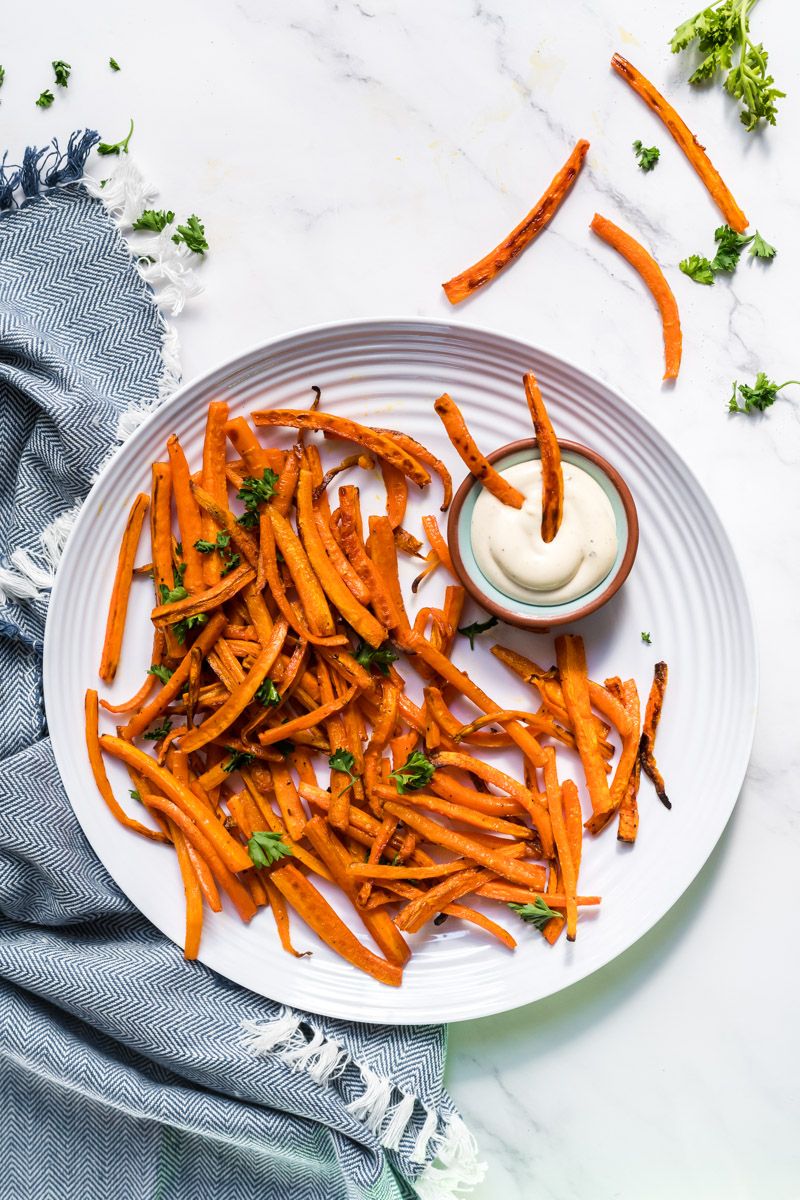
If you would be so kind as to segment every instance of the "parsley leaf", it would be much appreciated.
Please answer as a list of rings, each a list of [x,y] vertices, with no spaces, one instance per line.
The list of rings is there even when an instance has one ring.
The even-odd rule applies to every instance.
[[[178,642],[181,644],[185,643],[187,632],[194,628],[199,627],[207,623],[208,617],[206,613],[200,613],[195,615],[184,618],[173,625],[172,628]]]
[[[2,87],[4,82],[5,76],[5,68],[0,64],[0,88]]]
[[[186,588],[180,582],[171,589],[167,585],[162,583],[159,588],[162,605],[175,603],[187,598],[189,594]]]
[[[160,725],[154,727],[143,735],[146,740],[160,741],[172,730],[172,724],[168,717],[165,716]]]
[[[293,852],[290,846],[283,842],[281,832],[255,831],[247,844],[247,851],[255,867],[266,868],[286,856],[292,856]]]
[[[241,487],[237,493],[237,498],[244,504],[246,512],[238,519],[238,523],[245,527],[254,527],[258,522],[259,505],[272,499],[278,479],[277,475],[271,468],[265,468],[261,480],[251,476],[244,477]]]
[[[660,150],[656,147],[644,147],[641,141],[637,139],[632,144],[640,169],[644,172],[648,172],[652,171],[658,162],[660,157]]]
[[[756,231],[750,253],[751,256],[768,260],[774,258],[777,253],[776,248],[767,242],[758,231]]]
[[[109,59],[109,66],[113,72],[117,72],[121,70],[120,66],[116,60],[112,56]]]
[[[211,542],[206,539],[197,539],[193,546],[201,553],[206,554],[218,551],[224,565],[223,576],[239,566],[241,559],[239,554],[232,551],[230,547],[231,535],[224,531],[218,531],[215,542]]]
[[[68,86],[68,81],[71,71],[71,65],[62,60],[53,60],[52,65],[54,72],[56,85],[65,88]]]
[[[458,628],[457,632],[468,639],[470,643],[470,647],[474,652],[475,644],[475,638],[482,633],[500,624],[497,617],[491,617],[483,622],[474,622],[470,625]]]
[[[381,675],[388,676],[390,665],[398,660],[399,656],[393,646],[387,643],[380,647],[374,648],[361,640],[354,654],[355,660],[368,671],[374,667]]]
[[[403,766],[391,772],[389,778],[394,781],[398,793],[402,795],[411,790],[418,790],[426,786],[430,781],[436,769],[432,761],[423,753],[419,751],[414,751]]]
[[[229,746],[224,747],[229,753],[229,758],[222,762],[221,766],[224,771],[229,774],[252,761],[254,757],[254,755],[245,751],[241,751]]]
[[[153,664],[148,670],[148,674],[156,676],[163,684],[166,684],[173,674],[173,670],[168,667],[163,665]]]
[[[712,270],[717,271],[731,272],[735,270],[744,247],[753,241],[754,235],[748,236],[738,233],[726,224],[717,228],[714,235],[718,248],[711,264]]]
[[[547,923],[554,918],[561,918],[562,914],[550,908],[540,896],[533,904],[522,904],[510,903],[509,907],[524,921],[533,925],[539,930],[543,930]]]
[[[132,225],[133,231],[150,231],[158,233],[163,231],[164,228],[173,221],[175,217],[175,213],[170,210],[160,210],[145,209]]]
[[[268,678],[260,686],[256,692],[254,698],[265,707],[274,706],[280,703],[281,696],[273,680]]]
[[[134,122],[131,117],[130,126],[127,136],[116,143],[110,144],[102,141],[97,148],[97,153],[104,156],[113,155],[119,155],[122,153],[128,153],[128,147],[134,131]]]
[[[774,79],[768,72],[768,54],[762,44],[755,44],[750,37],[749,15],[757,0],[717,0],[678,26],[670,42],[673,53],[682,52],[695,41],[703,58],[688,80],[692,85],[710,80],[720,72],[725,73],[724,86],[729,95],[741,102],[740,119],[748,131],[754,130],[762,119],[773,126],[776,122],[777,110],[775,101],[786,94],[774,87]]]
[[[35,102],[37,107],[44,108],[49,108],[54,102],[55,97],[50,90],[47,89],[43,91]]]
[[[679,262],[680,270],[696,282],[705,285],[714,285],[714,271],[711,263],[705,256],[693,255]]]
[[[342,749],[337,749],[329,758],[328,762],[331,769],[348,775],[350,782],[345,790],[349,790],[353,785],[358,776],[354,771],[355,761],[355,755],[350,751]]]
[[[203,255],[209,248],[205,235],[204,226],[197,216],[193,214],[188,217],[186,224],[177,226],[177,231],[171,239],[177,244],[184,243],[190,251]]]
[[[742,413],[751,414],[755,411],[763,412],[774,404],[778,393],[787,386],[800,383],[800,381],[790,380],[778,385],[763,372],[758,372],[754,385],[740,384],[734,380],[732,393],[728,407],[729,413]],[[737,388],[740,397],[745,402],[741,406],[737,398]]]
[[[129,789],[129,796],[134,800],[142,804],[141,796],[140,792],[136,789]]]
[[[650,645],[652,642],[651,633],[642,631],[641,636],[641,641],[646,644]]]

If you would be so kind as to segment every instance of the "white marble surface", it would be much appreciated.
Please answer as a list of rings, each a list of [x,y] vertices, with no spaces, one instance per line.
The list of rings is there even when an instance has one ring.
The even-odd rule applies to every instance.
[[[800,834],[797,665],[800,574],[800,392],[776,405],[764,420],[729,419],[725,412],[731,381],[763,369],[780,380],[800,374],[797,322],[800,11],[791,5],[759,4],[754,17],[787,98],[776,129],[747,137],[721,90],[693,94],[665,42],[685,7],[646,0],[497,0],[493,3],[176,0],[167,5],[39,0],[7,14],[0,57],[7,72],[0,105],[1,144],[11,150],[88,123],[115,141],[136,118],[135,155],[169,207],[203,216],[212,248],[202,273],[206,291],[181,321],[187,377],[261,339],[301,325],[354,316],[423,314],[496,327],[578,361],[627,394],[674,443],[706,484],[739,552],[757,616],[764,690],[751,769],[731,824],[698,881],[654,931],[622,958],[573,990],[513,1014],[452,1028],[448,1082],[480,1139],[490,1171],[475,1200],[752,1200],[800,1197],[796,884]],[[676,263],[689,252],[709,252],[719,215],[669,137],[607,66],[619,48],[674,97],[750,216],[780,252],[768,269],[744,260],[734,279],[701,289],[680,275]],[[522,216],[580,135],[592,140],[588,170],[550,230],[497,284],[453,311],[437,284],[481,254]],[[636,278],[586,228],[595,208],[639,234],[666,266],[680,303],[685,333],[684,366],[676,388],[663,388],[660,322]],[[49,60],[63,57],[74,65],[69,89],[47,113],[32,103],[50,81]],[[636,136],[662,147],[662,161],[651,176],[637,171],[629,144]],[[106,67],[109,54],[123,65],[117,76]]]

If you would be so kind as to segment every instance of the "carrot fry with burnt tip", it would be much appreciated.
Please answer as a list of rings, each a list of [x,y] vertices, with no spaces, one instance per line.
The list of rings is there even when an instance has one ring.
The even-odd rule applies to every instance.
[[[518,509],[522,507],[524,500],[524,495],[511,485],[492,465],[479,449],[473,438],[459,409],[448,394],[444,393],[434,404],[434,408],[441,419],[450,440],[470,472],[493,495],[504,504]]]
[[[440,530],[436,518],[430,514],[422,517],[422,525],[432,549],[438,557],[440,561],[453,576],[457,578],[447,543]]]
[[[642,768],[652,781],[659,798],[666,808],[670,809],[672,805],[667,795],[663,778],[658,768],[654,754],[656,735],[661,715],[668,678],[668,667],[665,661],[656,663],[653,682],[648,698],[640,745],[640,758]]]
[[[527,247],[549,223],[568,194],[580,171],[589,147],[588,141],[580,139],[565,164],[557,173],[542,196],[526,216],[498,246],[468,269],[442,285],[449,301],[455,305],[493,279]]]
[[[523,376],[523,383],[540,453],[542,476],[542,504],[541,535],[544,542],[552,542],[559,530],[563,516],[564,488],[560,448],[534,373],[530,371]]]
[[[449,507],[452,499],[453,489],[452,478],[445,464],[426,447],[407,434],[392,429],[376,427],[375,432],[387,436],[411,456],[419,460],[425,466],[431,468],[440,478],[443,489],[443,500],[440,511],[445,512]]]

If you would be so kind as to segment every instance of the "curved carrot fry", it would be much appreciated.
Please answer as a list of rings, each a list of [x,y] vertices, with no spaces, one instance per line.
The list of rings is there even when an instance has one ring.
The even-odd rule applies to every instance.
[[[453,490],[452,478],[445,464],[428,449],[408,434],[396,430],[374,426],[375,432],[387,436],[409,454],[434,471],[439,477],[443,487],[443,500],[440,511],[447,511],[452,500]]]
[[[144,681],[137,693],[128,700],[115,705],[104,699],[100,699],[100,705],[105,711],[115,714],[133,712],[140,708],[145,702],[156,682],[156,676],[148,671]],[[156,666],[162,665],[165,647],[165,636],[162,630],[155,628],[151,657],[151,665]]]
[[[313,645],[342,646],[347,644],[346,635],[321,635],[311,630],[301,620],[295,608],[287,599],[286,592],[277,564],[275,529],[279,532],[282,544],[281,552],[284,556],[307,619],[318,625],[322,621],[327,628],[335,628],[324,594],[314,578],[301,544],[286,520],[275,508],[269,506],[266,511],[270,519],[261,526],[261,553],[270,592],[281,614],[300,637]]]
[[[357,688],[353,685],[346,693],[304,715],[275,726],[259,734],[259,740],[262,746],[267,746],[283,740],[290,739],[299,731],[311,729],[322,723],[330,717],[345,708],[357,693]]]
[[[188,851],[187,843],[182,831],[173,821],[168,821],[183,883],[186,905],[186,927],[184,945],[184,959],[193,961],[198,955],[203,923],[203,896],[198,877]]]
[[[423,791],[416,791],[404,796],[405,802],[446,817],[451,820],[474,827],[481,830],[525,840],[531,840],[534,834],[527,826],[483,812],[476,808],[465,806]],[[375,787],[375,794],[384,801],[396,799],[398,794],[395,788],[380,784]]]
[[[435,516],[431,515],[422,516],[421,522],[432,549],[436,554],[442,564],[451,574],[454,578],[458,578],[454,568],[447,543],[440,530]]]
[[[177,601],[156,606],[151,613],[151,620],[158,626],[167,628],[187,617],[205,613],[224,604],[255,579],[255,573],[251,567],[243,564],[204,591]]]
[[[594,814],[598,816],[613,811],[614,806],[599,750],[596,727],[593,722],[590,701],[589,685],[583,639],[576,635],[561,635],[554,640],[563,696],[568,711],[585,776]]]
[[[222,633],[226,622],[224,613],[216,613],[201,630],[191,649],[186,653],[165,685],[161,688],[152,701],[133,716],[122,730],[122,735],[127,741],[142,734],[152,722],[162,714],[173,700],[177,699],[185,683],[189,682],[193,651],[206,656]]]
[[[129,596],[135,564],[135,556],[150,498],[146,493],[140,493],[135,499],[128,516],[120,547],[108,615],[99,671],[100,678],[107,682],[113,681],[119,664]]]
[[[549,223],[566,197],[579,173],[589,147],[589,141],[580,139],[563,167],[558,171],[545,192],[526,216],[498,246],[468,269],[442,285],[449,301],[455,305],[491,280],[523,251]]]
[[[434,404],[435,410],[441,419],[450,440],[470,472],[493,495],[503,503],[518,509],[522,507],[524,500],[524,495],[506,481],[479,450],[467,427],[461,412],[448,394],[444,393]]]
[[[533,372],[529,370],[522,378],[541,456],[542,482],[542,504],[541,537],[547,543],[553,541],[560,527],[563,516],[564,488],[559,444],[544,403],[538,383]]]
[[[393,531],[402,526],[406,511],[408,496],[408,485],[405,475],[390,463],[383,459],[379,462],[387,497],[386,506],[386,513],[392,527]]]
[[[280,942],[283,949],[295,957],[300,958],[309,956],[311,951],[298,952],[294,947],[291,941],[288,909],[285,899],[272,882],[268,874],[263,880],[270,907],[274,918]]]
[[[203,557],[194,545],[204,535],[201,514],[192,492],[191,476],[185,456],[177,435],[173,434],[167,439],[167,450],[171,466],[173,493],[183,553],[182,557],[186,565],[183,582],[190,594],[204,589],[204,576]]]
[[[642,74],[620,54],[615,53],[611,61],[612,68],[619,74],[662,121],[699,176],[729,225],[739,233],[744,233],[748,226],[747,218],[707,155],[704,148],[670,104]]]
[[[307,621],[314,634],[330,637],[335,635],[335,622],[324,590],[314,570],[304,546],[287,519],[270,507],[268,511],[275,543],[283,556]]]
[[[560,872],[566,898],[566,922],[567,940],[575,941],[577,922],[577,907],[575,898],[577,893],[577,872],[574,863],[564,815],[564,794],[565,790],[572,799],[577,793],[574,782],[569,779],[559,788],[556,767],[555,751],[550,747],[547,763],[544,768],[545,779],[549,786],[548,794],[555,797],[555,802],[550,804],[549,809]]]
[[[163,832],[151,828],[128,816],[118,803],[114,795],[103,764],[99,732],[97,691],[88,688],[85,697],[85,726],[87,750],[91,768],[98,790],[112,814],[119,823],[144,837],[156,842],[165,843],[169,840]]]
[[[664,696],[668,679],[668,665],[663,661],[656,664],[653,683],[648,698],[640,747],[641,765],[655,786],[658,797],[667,809],[672,807],[666,793],[664,781],[657,766],[654,754],[655,739],[663,705]]]
[[[678,377],[682,352],[682,336],[679,313],[676,300],[658,263],[639,242],[616,225],[598,214],[594,214],[590,227],[594,232],[622,255],[638,273],[650,291],[659,308],[662,320],[665,352],[665,366],[664,379],[673,379]]]

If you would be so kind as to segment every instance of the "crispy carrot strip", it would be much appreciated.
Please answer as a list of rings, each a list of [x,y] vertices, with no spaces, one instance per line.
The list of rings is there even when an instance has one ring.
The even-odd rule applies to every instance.
[[[423,557],[420,552],[423,544],[421,540],[412,535],[408,530],[401,527],[394,530],[394,537],[396,548],[411,557]]]
[[[388,436],[404,450],[426,466],[431,468],[439,477],[442,483],[444,496],[440,511],[446,512],[451,502],[453,491],[452,478],[445,464],[439,459],[427,448],[406,433],[386,428],[376,427],[375,432]]]
[[[270,506],[283,516],[288,516],[294,496],[298,477],[303,458],[303,449],[301,444],[297,443],[287,455],[284,465],[275,488]]]
[[[583,768],[594,814],[603,814],[613,809],[613,802],[599,751],[597,733],[592,717],[585,652],[582,638],[576,635],[562,635],[556,638],[555,645],[563,695],[572,726]]]
[[[544,542],[549,543],[554,539],[560,527],[563,516],[564,486],[559,444],[547,411],[534,373],[530,371],[523,376],[524,388],[541,456],[542,482],[542,504],[541,535]]]
[[[169,840],[163,832],[151,828],[128,816],[118,803],[114,795],[104,767],[100,747],[97,691],[88,688],[85,697],[85,726],[87,750],[91,768],[98,790],[115,819],[124,826],[153,841],[164,843]]]
[[[357,689],[354,685],[344,694],[310,712],[269,729],[259,734],[259,740],[263,746],[271,745],[279,741],[293,738],[300,731],[311,729],[326,721],[329,717],[341,711],[353,698],[357,693]]]
[[[450,440],[456,450],[470,472],[493,495],[504,504],[520,509],[525,497],[501,476],[479,449],[468,429],[461,412],[448,394],[444,393],[434,404],[435,410],[441,419]]]
[[[317,532],[328,556],[334,568],[339,574],[356,600],[365,605],[370,601],[370,590],[345,554],[331,531],[331,527],[323,514],[319,509],[315,509],[314,516]]]
[[[528,864],[516,862],[491,849],[474,839],[443,826],[406,805],[388,800],[385,805],[386,811],[398,817],[410,828],[420,835],[422,839],[433,845],[439,845],[490,869],[513,882],[533,886],[532,880],[539,877],[538,872],[534,872]]]
[[[544,711],[535,713],[527,710],[503,710],[495,714],[484,714],[466,725],[458,727],[452,736],[456,743],[472,740],[472,736],[485,725],[494,723],[502,725],[511,721],[522,721],[536,734],[548,735],[573,749],[575,744],[573,735],[558,724],[550,714]]]
[[[256,907],[247,889],[229,868],[210,837],[205,836],[187,813],[174,801],[155,793],[145,793],[143,798],[148,805],[167,816],[180,830],[187,840],[207,862],[219,883],[234,904],[242,920],[247,923],[255,915]],[[244,849],[237,843],[233,843],[244,853]]]
[[[555,797],[555,802],[550,804],[549,808],[560,871],[566,898],[566,920],[567,940],[575,941],[577,924],[577,907],[575,899],[577,892],[577,873],[574,863],[564,815],[564,791],[577,794],[574,781],[568,780],[559,788],[556,767],[555,751],[550,747],[547,762],[544,769],[545,779],[551,784],[548,793]]]
[[[707,155],[704,148],[669,103],[641,73],[619,54],[615,53],[611,61],[612,68],[619,74],[662,121],[699,176],[729,225],[739,233],[744,233],[748,226],[748,220]]]
[[[378,621],[353,595],[341,577],[334,568],[326,552],[315,523],[312,497],[313,487],[311,474],[307,467],[301,467],[296,496],[298,526],[303,544],[310,563],[327,596],[348,624],[370,645],[376,648],[386,639],[386,630]]]
[[[641,766],[654,784],[659,799],[668,809],[672,807],[666,793],[664,781],[655,761],[654,750],[657,730],[660,719],[668,677],[668,666],[664,661],[656,663],[653,682],[648,698],[640,747]]]
[[[156,676],[149,671],[138,691],[128,700],[115,705],[104,699],[100,699],[100,706],[108,712],[115,714],[133,712],[140,708],[146,701],[156,681]],[[151,658],[151,666],[162,666],[165,649],[165,636],[162,630],[155,628],[153,639]]]
[[[665,354],[664,380],[677,378],[681,362],[682,348],[682,335],[679,310],[673,293],[658,263],[638,241],[618,226],[596,212],[590,226],[592,231],[624,257],[637,272],[651,293],[659,308],[662,320]]]
[[[263,524],[261,530],[261,550],[270,592],[281,614],[303,640],[314,645],[339,646],[348,644],[346,636],[333,633],[335,627],[324,593],[317,582],[301,544],[286,520],[272,505],[266,510],[270,520]],[[321,635],[311,630],[300,618],[294,606],[289,602],[277,564],[275,528],[278,528],[282,542],[281,553],[289,556],[286,561],[306,617],[317,626],[321,623],[333,632],[328,635]]]
[[[639,752],[640,702],[635,680],[631,679],[621,686],[621,695],[631,718],[636,733],[637,751],[634,761],[619,808],[618,840],[629,843],[635,842],[637,836],[639,820],[638,807],[638,793],[641,771],[641,756]]]
[[[328,470],[315,484],[313,499],[315,504],[326,491],[331,482],[340,474],[356,466],[368,471],[374,468],[376,462],[373,457],[362,452],[358,452],[347,456],[338,464]]]
[[[398,642],[402,645],[411,631],[411,627],[404,604],[399,580],[397,552],[392,529],[388,518],[384,516],[369,516],[369,537],[367,543],[367,551],[388,595],[396,615],[397,623],[395,627]]]
[[[203,460],[201,480],[203,490],[222,507],[227,506],[226,449],[226,427],[228,416],[228,407],[226,401],[212,401],[208,408],[203,448]],[[208,588],[220,580],[222,568],[221,557],[217,554],[204,555],[203,562],[204,581]],[[216,538],[217,525],[210,513],[206,512],[202,518],[203,539],[213,542]]]
[[[560,207],[578,175],[589,147],[589,142],[582,139],[578,141],[567,161],[554,177],[547,189],[531,210],[503,241],[488,254],[466,270],[442,285],[449,301],[455,305],[490,281],[528,246],[548,224]]]
[[[280,651],[288,631],[288,623],[281,619],[275,623],[269,641],[262,649],[244,680],[230,695],[226,703],[203,722],[181,739],[180,748],[185,753],[191,753],[222,735],[238,718],[254,699],[256,693],[266,678]]]
[[[274,466],[273,458],[276,452],[265,452],[270,454],[269,461],[264,457],[265,453],[246,418],[240,415],[227,421],[225,425],[225,433],[244,462],[247,473],[252,476],[260,476],[265,466]]]
[[[306,822],[306,816],[299,798],[298,792],[287,766],[283,762],[270,764],[270,771],[276,800],[287,831],[294,840],[298,840],[302,837]]]
[[[527,804],[532,798],[530,790],[515,779],[492,765],[462,751],[454,752],[445,751],[438,754],[433,761],[437,767],[452,767],[466,771],[505,792],[520,804]]]
[[[252,413],[252,419],[257,426],[275,426],[322,431],[330,435],[363,445],[381,459],[385,459],[400,470],[413,482],[423,488],[430,480],[430,475],[426,469],[389,437],[349,419],[317,411],[281,410],[265,410]]]
[[[106,629],[98,675],[106,682],[113,681],[119,664],[130,590],[132,582],[137,548],[150,499],[146,493],[140,493],[135,499],[128,516],[120,547],[108,614]]]
[[[392,839],[398,827],[398,822],[396,818],[391,816],[387,816],[382,819],[379,831],[372,843],[367,859],[367,864],[377,865]],[[366,906],[372,890],[372,881],[368,878],[362,885],[358,892],[358,904],[362,907]]]
[[[186,840],[180,828],[173,822],[168,822],[180,869],[186,904],[186,922],[184,946],[184,959],[193,960],[198,957],[203,921],[203,895],[193,863],[189,856]]]
[[[335,623],[323,588],[309,559],[305,548],[287,520],[270,507],[269,514],[275,541],[283,556],[307,620],[314,633],[327,637],[335,635]]]
[[[172,433],[167,441],[167,450],[171,468],[173,493],[183,553],[182,557],[186,565],[183,581],[185,587],[191,593],[203,590],[204,586],[203,556],[196,548],[195,544],[203,535],[201,514],[192,492],[190,472],[186,458],[177,435]]]
[[[442,881],[405,906],[394,920],[399,929],[412,933],[419,932],[427,922],[437,915],[447,904],[474,890],[479,885],[492,879],[494,873],[480,867],[472,867]]]
[[[310,951],[299,952],[294,947],[291,941],[288,907],[283,896],[274,885],[267,874],[264,878],[264,884],[282,948],[295,957],[300,958],[310,955]]]
[[[209,516],[213,521],[214,529],[212,536],[209,540],[214,541],[219,530],[228,534],[236,549],[253,568],[257,568],[259,560],[258,542],[251,532],[240,524],[225,503],[221,503],[201,486],[192,482],[191,487],[193,496],[205,515]],[[220,557],[216,555],[206,555],[206,557]]]
[[[356,938],[310,881],[292,864],[287,863],[274,871],[269,878],[271,882],[303,919],[329,947],[350,963],[383,983],[393,986],[399,986],[402,980],[402,970],[396,963],[388,961],[373,953]]]
[[[447,543],[440,530],[435,516],[427,515],[422,517],[422,525],[432,549],[437,555],[440,561],[453,576],[457,578]]]
[[[393,603],[391,594],[383,578],[368,554],[362,539],[358,489],[354,487],[341,487],[339,491],[340,506],[338,512],[338,528],[344,550],[360,578],[367,593],[367,602],[371,602],[379,622],[388,628],[396,628],[400,619]]]
[[[510,950],[516,949],[517,943],[511,934],[499,924],[476,909],[456,903],[446,905],[441,911],[447,915],[466,921],[477,926],[492,935]]]
[[[175,602],[156,606],[151,613],[152,622],[160,627],[166,628],[169,637],[169,627],[185,618],[208,612],[226,603],[256,577],[251,567],[243,564],[204,591]]]
[[[542,929],[543,936],[550,945],[554,945],[565,928],[566,920],[562,916],[550,920]],[[557,866],[555,862],[551,867],[545,898],[549,906],[555,908],[555,897],[560,889],[560,880]]]
[[[428,785],[430,789],[438,795],[455,803],[491,816],[502,817],[520,817],[525,811],[519,802],[513,799],[500,797],[485,791],[480,791],[473,787],[468,786],[450,777],[442,770],[437,770]]]
[[[220,636],[225,625],[225,615],[217,612],[201,630],[192,648],[186,653],[165,685],[161,688],[152,701],[133,716],[121,731],[124,738],[131,740],[141,734],[157,718],[162,715],[169,705],[179,696],[184,684],[189,681],[190,669],[193,654],[205,657],[213,647]]]
[[[169,771],[161,767],[143,751],[121,738],[103,734],[100,738],[100,748],[124,762],[142,775],[190,818],[213,845],[221,858],[231,871],[247,870],[252,864],[244,848],[229,835],[224,826],[212,813],[211,809]]]
[[[406,511],[408,496],[408,485],[405,475],[390,463],[383,459],[379,462],[386,493],[386,514],[392,527],[393,531],[402,526]]]
[[[422,791],[415,791],[404,796],[405,802],[415,806],[481,830],[525,840],[530,840],[533,836],[531,830],[524,825],[483,812],[476,808],[455,803],[445,798]],[[398,794],[394,787],[378,784],[374,792],[380,799],[392,801],[396,799]]]
[[[165,589],[172,590],[176,581],[173,556],[173,541],[171,527],[171,468],[169,463],[156,462],[152,464],[151,472],[152,480],[151,488],[150,521],[152,572],[156,601],[159,605]],[[168,658],[178,658],[182,652],[175,632],[168,630],[166,636]]]
[[[456,735],[464,728],[463,724],[450,710],[445,703],[441,691],[436,687],[425,687],[426,709],[448,739],[455,739]],[[492,747],[503,747],[513,745],[512,739],[505,733],[471,733],[463,739],[474,745]],[[497,710],[501,718],[509,710]],[[454,740],[452,745],[458,744]]]
[[[590,682],[590,698],[616,725],[622,739],[622,749],[611,787],[611,798],[614,812],[619,808],[627,795],[631,775],[640,756],[640,711],[638,694],[634,680],[628,680],[625,685],[620,685],[619,697],[613,689],[602,689]],[[613,812],[590,817],[587,827],[593,833],[599,832],[610,819]],[[616,709],[611,709],[607,698],[610,692]]]
[[[410,958],[410,950],[391,918],[385,911],[368,911],[358,907],[355,882],[349,873],[350,856],[342,844],[326,823],[318,816],[313,816],[306,826],[306,836],[320,857],[324,861],[336,883],[351,902],[365,926],[387,959],[401,967]]]
[[[222,905],[213,875],[206,861],[198,852],[193,845],[184,839],[188,857],[193,867],[202,894],[211,910],[215,912],[222,912]],[[167,760],[168,768],[183,785],[190,786],[190,775],[188,757],[175,749],[171,749]],[[144,790],[144,781],[142,781],[142,790]]]

